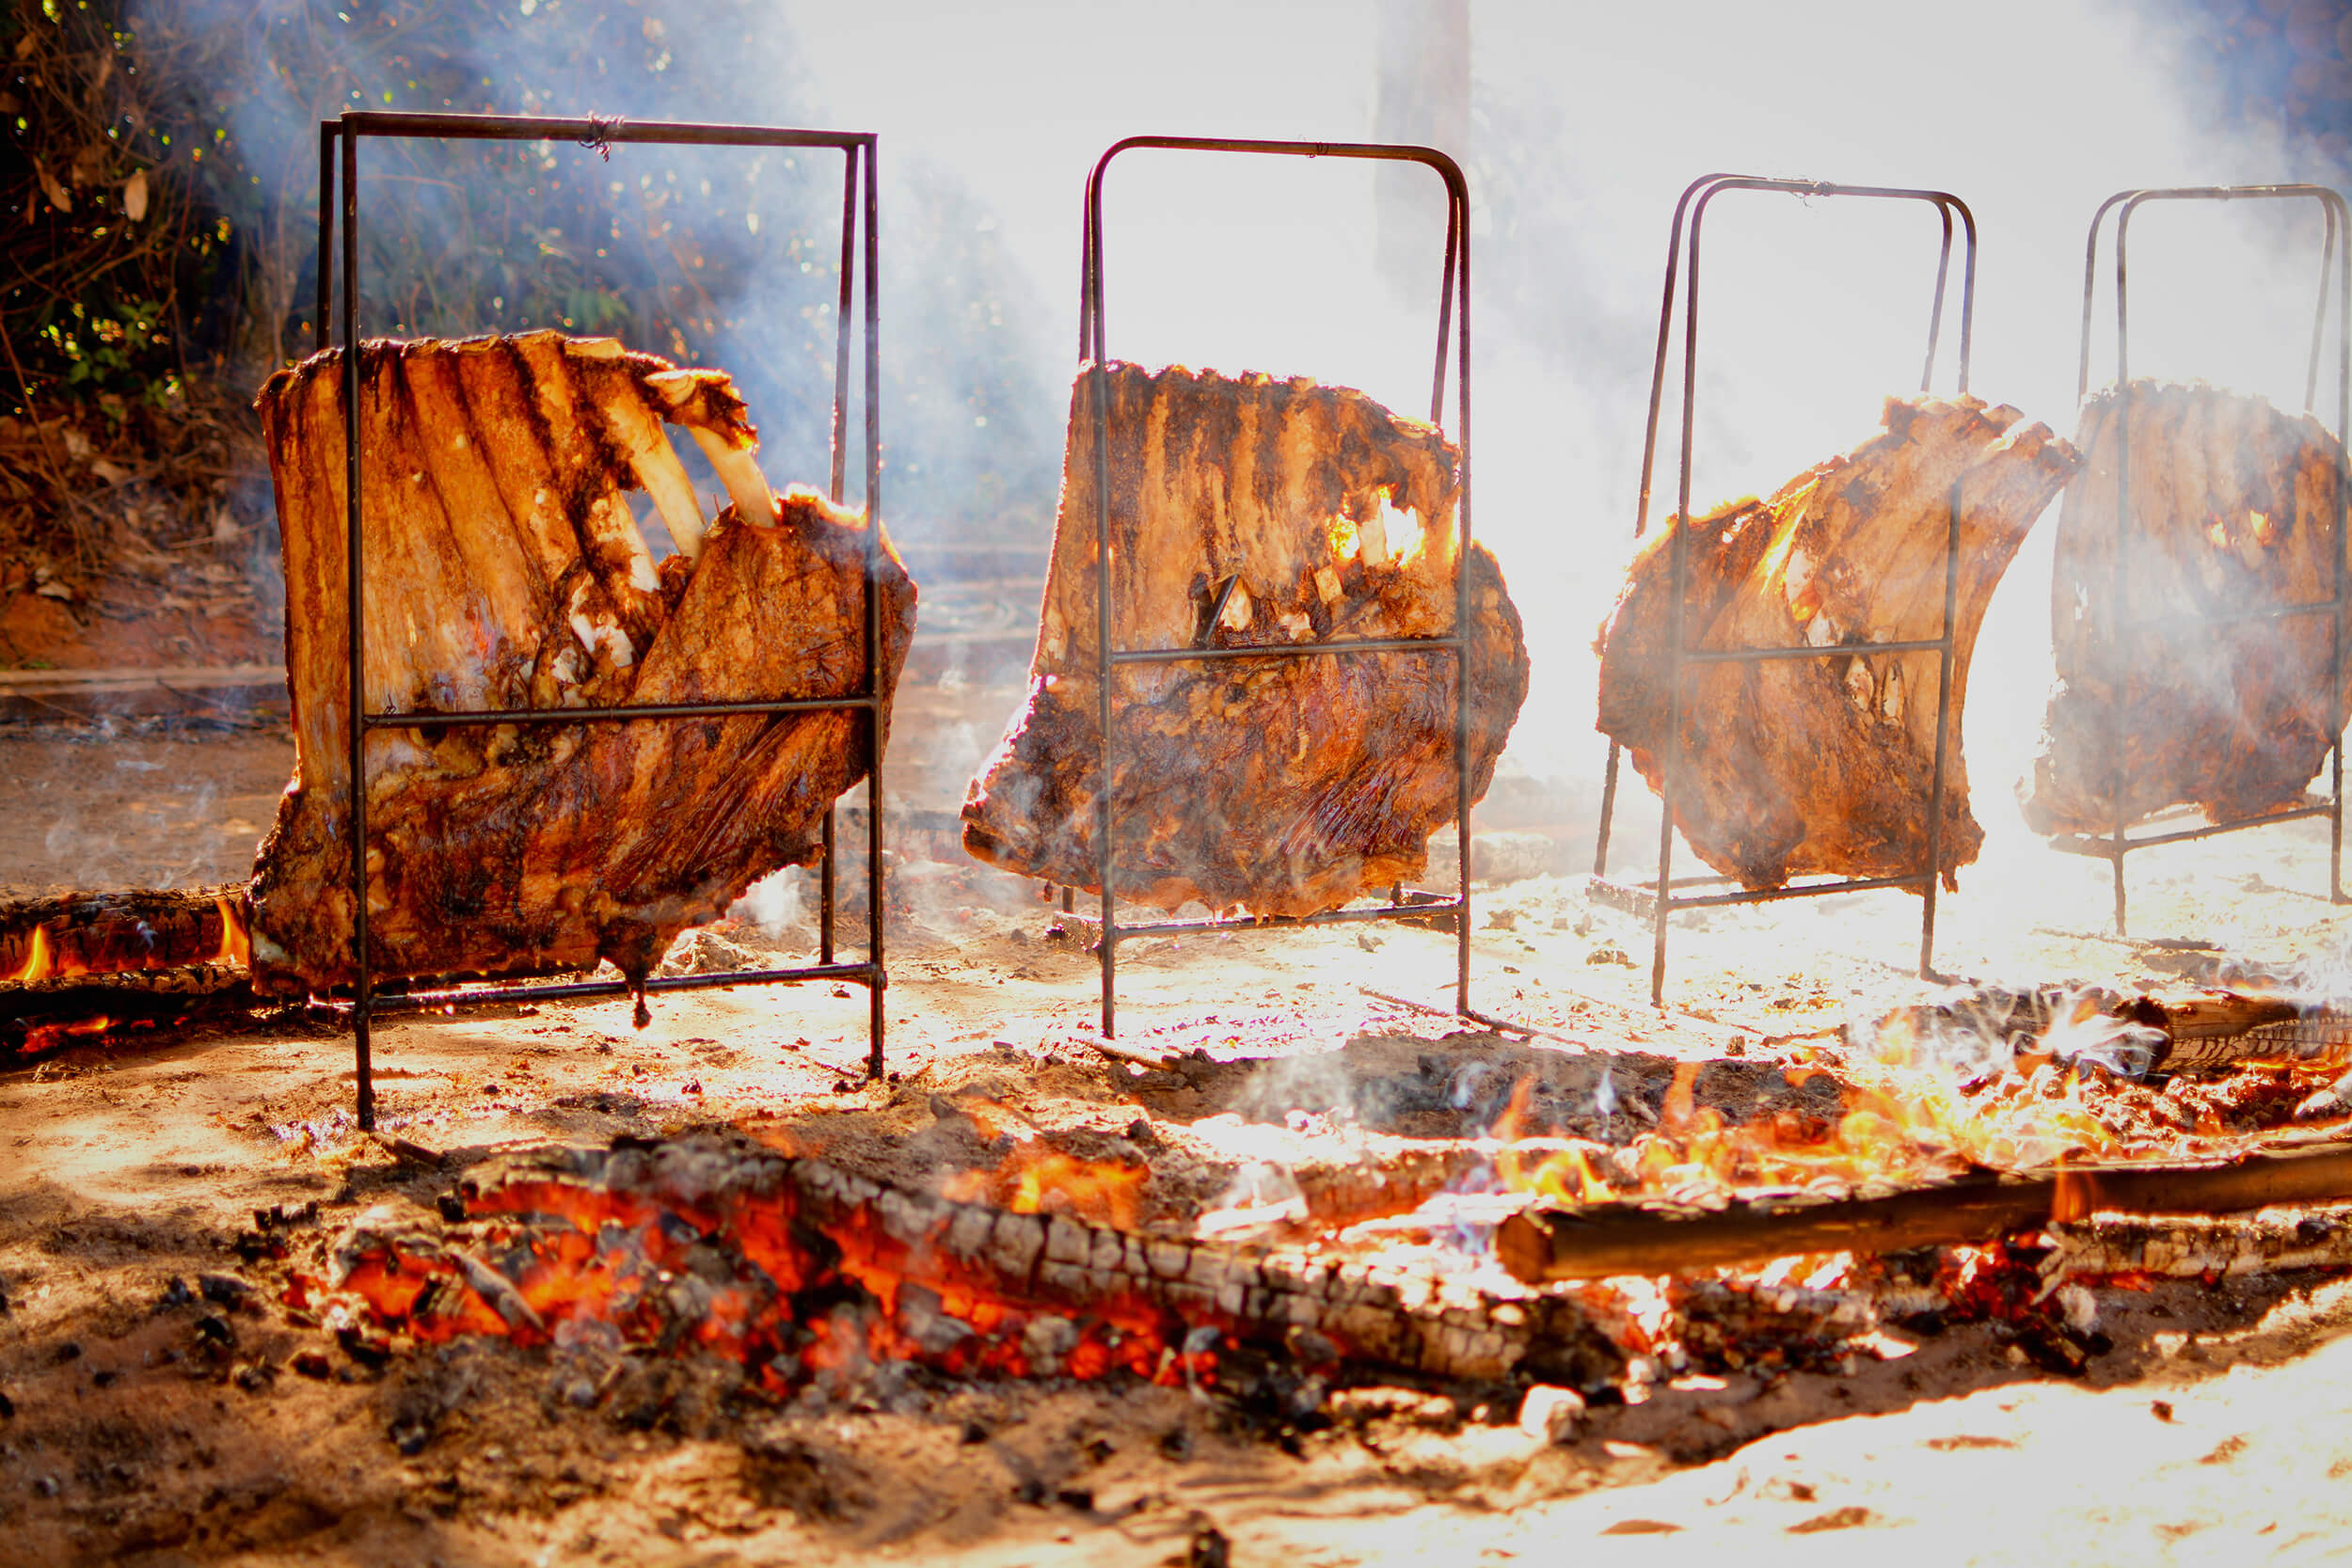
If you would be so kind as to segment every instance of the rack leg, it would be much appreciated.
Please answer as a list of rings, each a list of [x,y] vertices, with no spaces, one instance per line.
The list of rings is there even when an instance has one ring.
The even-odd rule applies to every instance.
[[[835,812],[829,806],[822,822],[819,881],[820,914],[819,927],[819,963],[832,964],[834,957],[835,888],[835,847],[836,833]]]
[[[376,1108],[372,1075],[371,1007],[369,999],[362,993],[355,996],[354,1023],[354,1044],[357,1124],[360,1131],[373,1132],[376,1126]]]
[[[2116,934],[2120,937],[2127,934],[2127,907],[2124,861],[2122,854],[2119,852],[2111,857],[2114,911]]]
[[[884,976],[878,974],[869,980],[869,1050],[866,1077],[873,1082],[884,1078],[884,1038],[885,1018]]]
[[[2331,904],[2340,905],[2347,902],[2342,876],[2344,812],[2344,747],[2340,736],[2331,750],[2330,868],[2329,895]]]
[[[1110,900],[1104,898],[1104,935],[1100,938],[1104,945],[1104,1039],[1118,1039],[1120,1017],[1117,999],[1120,992],[1120,962],[1116,956],[1120,947],[1110,935]]]
[[[1596,843],[1593,875],[1597,878],[1605,877],[1612,834],[1614,804],[1619,782],[1620,761],[1620,746],[1613,740],[1608,750],[1605,772],[1603,795]]]

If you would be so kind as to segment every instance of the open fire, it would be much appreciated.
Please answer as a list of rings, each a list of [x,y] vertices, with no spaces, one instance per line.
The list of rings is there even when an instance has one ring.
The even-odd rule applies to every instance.
[[[933,1115],[968,1119],[984,1155],[916,1185],[856,1174],[796,1134],[788,1150],[717,1135],[505,1154],[469,1173],[437,1212],[373,1211],[297,1268],[288,1303],[348,1336],[395,1331],[425,1344],[470,1335],[650,1353],[700,1349],[739,1362],[771,1393],[850,1386],[896,1363],[945,1376],[1132,1375],[1161,1385],[1260,1389],[1271,1378],[1310,1405],[1346,1382],[1410,1375],[1489,1387],[1555,1384],[1637,1400],[1655,1378],[1903,1355],[1948,1323],[1993,1321],[2041,1365],[2079,1372],[2101,1344],[2084,1287],[2131,1288],[2162,1275],[2352,1262],[2329,1202],[2299,1210],[2299,1225],[2262,1218],[2250,1181],[2304,1202],[2352,1196],[2352,1169],[2299,1159],[2295,1110],[2338,1069],[2335,1051],[2277,1052],[2206,1079],[2141,1083],[2122,1071],[2168,1048],[2149,1001],[2089,991],[2006,1001],[2040,1031],[1981,1040],[1974,1072],[1948,1071],[1955,1016],[1982,1017],[1982,996],[1907,1010],[1773,1065],[1604,1058],[1597,1106],[1559,1117],[1562,1083],[1522,1069],[1488,1119],[1468,1115],[1458,1138],[1388,1139],[1347,1176],[1301,1164],[1287,1188],[1235,1192],[1224,1207],[1170,1208],[1151,1187],[1162,1138],[1104,1156],[989,1100],[933,1101]],[[1708,1217],[1756,1232],[1730,1245],[1687,1226]],[[1875,1244],[1867,1227],[1887,1205],[1910,1205]],[[2185,1179],[2150,1197],[2135,1183],[2151,1172]]]

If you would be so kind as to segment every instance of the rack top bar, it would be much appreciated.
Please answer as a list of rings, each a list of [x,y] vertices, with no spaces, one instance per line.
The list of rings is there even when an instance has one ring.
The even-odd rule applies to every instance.
[[[1098,181],[1104,168],[1120,154],[1132,150],[1153,149],[1363,159],[1422,163],[1437,169],[1457,192],[1467,194],[1467,182],[1457,163],[1442,150],[1420,145],[1140,135],[1123,138],[1110,147],[1096,163],[1095,175]]]
[[[321,124],[358,135],[492,139],[569,139],[590,145],[628,143],[838,148],[846,150],[874,146],[877,134],[795,129],[762,125],[659,121],[633,122],[615,117],[565,118],[354,110]]]
[[[2122,200],[2175,199],[2209,199],[2219,200],[2308,197],[2341,201],[2339,194],[2331,187],[2312,182],[2298,182],[2259,185],[2157,187],[2137,188],[2118,192],[2102,206]]]
[[[1740,189],[1784,192],[1801,197],[1830,197],[1844,196],[1914,199],[1949,205],[1966,214],[1968,204],[1953,193],[1937,189],[1842,184],[1837,182],[1778,177],[1716,175],[1694,182],[1691,189],[1705,187],[1707,197],[1722,191]]]

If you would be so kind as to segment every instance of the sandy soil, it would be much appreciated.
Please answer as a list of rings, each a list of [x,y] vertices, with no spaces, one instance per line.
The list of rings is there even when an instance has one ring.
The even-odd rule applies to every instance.
[[[382,1200],[432,1205],[469,1162],[503,1144],[724,1128],[795,1135],[897,1175],[966,1159],[942,1098],[982,1096],[1052,1129],[1120,1138],[1140,1119],[1172,1151],[1154,1201],[1187,1212],[1213,1198],[1252,1125],[1279,1135],[1285,1108],[1343,1112],[1316,1065],[1417,1048],[1459,1055],[1604,1052],[1770,1060],[1914,988],[1918,906],[1903,895],[1851,895],[1678,918],[1668,1011],[1647,1007],[1648,931],[1552,875],[1482,888],[1475,942],[1477,1005],[1565,1037],[1505,1041],[1364,991],[1440,1005],[1451,991],[1452,940],[1396,926],[1145,942],[1121,949],[1121,1040],[1307,1065],[1259,1071],[1257,1101],[1200,1075],[1148,1074],[1092,1053],[1094,962],[1019,882],[919,857],[907,843],[911,910],[894,952],[888,1082],[863,1084],[865,994],[811,986],[657,997],[652,1026],[632,1031],[625,1002],[389,1021],[376,1036],[385,1131],[449,1157],[424,1166],[353,1132],[346,1037],[298,1013],[81,1048],[0,1075],[0,1560],[723,1563],[894,1558],[978,1564],[1206,1561],[1323,1563],[1556,1559],[1602,1535],[1649,1534],[1627,1552],[1771,1544],[1793,1530],[1806,1554],[2106,1560],[2318,1554],[2352,1528],[2338,1479],[2352,1472],[2352,1283],[2310,1275],[2101,1292],[2099,1326],[2114,1346],[2075,1381],[2040,1370],[1992,1325],[1956,1326],[1907,1356],[1842,1372],[1686,1381],[1638,1405],[1601,1406],[1561,1446],[1522,1433],[1508,1402],[1405,1388],[1309,1417],[1132,1385],[953,1383],[919,1376],[866,1400],[772,1404],[708,1360],[639,1362],[611,1386],[584,1385],[563,1354],[479,1342],[359,1359],[275,1303],[285,1251]],[[2136,858],[2134,940],[2108,932],[2106,869],[2001,833],[1941,911],[1938,965],[1949,974],[2137,982],[2177,976],[2223,948],[2278,963],[2333,946],[2324,826],[2304,823]],[[71,736],[54,729],[0,736],[0,771],[29,785],[0,828],[11,882],[212,881],[238,874],[288,754],[274,734]],[[939,711],[899,752],[917,809],[986,742],[1004,696],[947,681],[901,711]]]

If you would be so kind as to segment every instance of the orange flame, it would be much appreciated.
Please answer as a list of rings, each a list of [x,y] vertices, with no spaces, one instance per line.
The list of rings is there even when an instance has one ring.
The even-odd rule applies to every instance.
[[[221,945],[212,962],[242,968],[251,968],[251,955],[249,936],[240,911],[230,899],[222,896],[215,901],[222,925]]]
[[[988,1201],[1018,1212],[1063,1213],[1121,1228],[1133,1228],[1140,1218],[1143,1192],[1151,1174],[1147,1165],[1081,1159],[1033,1140],[1017,1144],[994,1169],[960,1172],[943,1184],[943,1196],[957,1201]]]
[[[2061,1166],[2055,1174],[2053,1193],[2051,1222],[2060,1224],[2077,1222],[2087,1218],[2097,1207],[2098,1190],[2095,1179],[2089,1173],[2072,1170]]]
[[[1696,1103],[1701,1062],[1677,1063],[1653,1129],[1622,1148],[1581,1145],[1551,1154],[1530,1169],[1506,1155],[1496,1162],[1503,1186],[1572,1206],[1642,1192],[1865,1183],[1915,1181],[1957,1176],[1976,1167],[2012,1170],[2046,1167],[2060,1162],[2113,1158],[2126,1151],[2122,1140],[2101,1122],[2089,1101],[2098,1071],[2045,1050],[2024,1052],[2009,1073],[1975,1096],[1915,1059],[1918,1043],[1899,1021],[1883,1032],[1875,1055],[1851,1054],[1837,1067],[1843,1107],[1827,1119],[1789,1108],[1773,1117],[1732,1126],[1721,1111]],[[1786,1074],[1793,1085],[1815,1075],[1816,1068],[1792,1062]],[[1518,1095],[1497,1129],[1518,1133]],[[2060,1020],[2058,1028],[2084,1028],[2099,1022],[2088,1015]]]
[[[24,964],[8,978],[19,983],[37,983],[50,978],[55,971],[46,927],[37,925],[32,929],[28,957]]]

